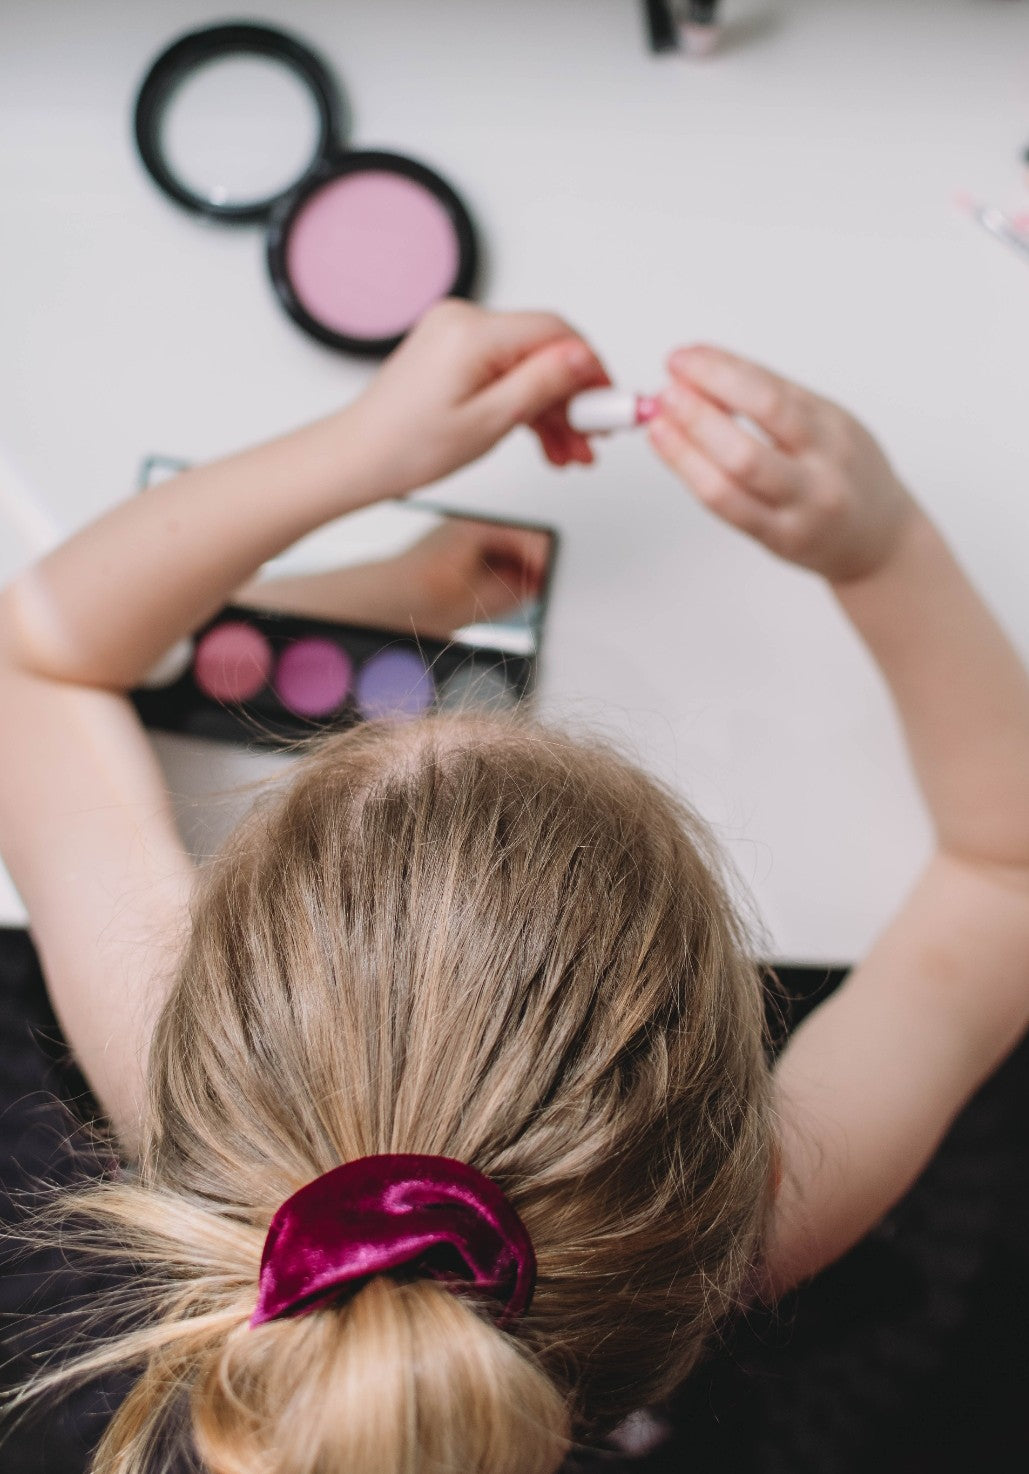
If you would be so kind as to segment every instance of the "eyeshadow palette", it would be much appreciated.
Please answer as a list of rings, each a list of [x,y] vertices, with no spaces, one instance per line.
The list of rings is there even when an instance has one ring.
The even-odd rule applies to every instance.
[[[533,688],[557,546],[555,529],[540,524],[484,517],[411,498],[380,503],[343,513],[264,564],[207,623],[169,650],[130,695],[148,727],[235,743],[274,746],[367,719],[409,720],[431,711],[500,710],[512,707]],[[140,494],[188,469],[182,459],[150,454],[140,464]]]
[[[533,657],[482,646],[474,647],[242,605],[229,605],[168,655],[130,695],[140,718],[148,727],[229,742],[271,746],[370,719],[409,720],[431,711],[499,710],[511,707],[532,688]]]

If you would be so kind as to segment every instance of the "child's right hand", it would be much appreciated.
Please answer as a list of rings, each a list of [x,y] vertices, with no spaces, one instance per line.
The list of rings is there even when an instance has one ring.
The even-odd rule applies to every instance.
[[[889,560],[916,505],[869,432],[842,408],[747,360],[707,345],[676,350],[667,361],[672,383],[660,395],[661,410],[649,427],[649,439],[659,455],[715,514],[754,537],[776,554],[841,584],[873,573]],[[767,441],[740,424],[734,416],[744,416],[768,437]]]
[[[485,453],[518,424],[533,429],[549,462],[560,467],[574,461],[587,464],[594,458],[587,439],[567,424],[566,401],[578,391],[611,383],[594,350],[570,324],[552,313],[491,311],[470,302],[449,298],[433,306],[388,359],[349,411],[358,413],[362,439],[370,447],[380,496],[400,496],[451,473]]]

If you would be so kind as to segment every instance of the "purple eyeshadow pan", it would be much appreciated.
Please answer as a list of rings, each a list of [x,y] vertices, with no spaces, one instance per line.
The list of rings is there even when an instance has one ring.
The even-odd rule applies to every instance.
[[[371,720],[385,718],[397,719],[412,718],[421,714],[432,704],[435,692],[432,677],[420,656],[415,651],[399,648],[389,648],[376,653],[362,667],[356,680],[355,697],[362,716]]]
[[[340,708],[350,689],[353,670],[350,658],[338,645],[328,639],[312,637],[296,641],[284,651],[278,663],[274,679],[275,690],[286,707],[297,715],[311,717],[323,717]]]
[[[197,685],[209,697],[216,701],[238,703],[252,698],[266,684],[272,665],[271,646],[263,634],[253,626],[242,621],[228,621],[209,630],[199,641],[195,655],[193,673]]]

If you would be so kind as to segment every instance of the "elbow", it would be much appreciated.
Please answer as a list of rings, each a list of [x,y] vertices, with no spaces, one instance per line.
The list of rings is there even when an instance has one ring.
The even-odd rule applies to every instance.
[[[20,573],[0,591],[0,664],[21,674],[69,684],[92,684],[77,674],[82,665],[82,660],[47,582],[42,566],[36,563]]]

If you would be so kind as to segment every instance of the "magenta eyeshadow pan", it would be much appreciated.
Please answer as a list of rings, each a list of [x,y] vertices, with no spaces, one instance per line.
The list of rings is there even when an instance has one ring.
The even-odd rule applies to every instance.
[[[348,653],[336,642],[322,637],[307,637],[296,641],[283,650],[275,670],[274,685],[277,694],[286,708],[300,717],[324,717],[339,709],[351,688],[353,665]]]

